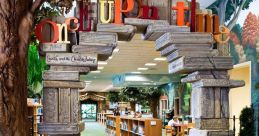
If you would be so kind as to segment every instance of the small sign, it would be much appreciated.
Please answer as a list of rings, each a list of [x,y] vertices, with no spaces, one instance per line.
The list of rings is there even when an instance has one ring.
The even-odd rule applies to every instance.
[[[151,121],[151,126],[155,126],[156,125],[156,121]]]

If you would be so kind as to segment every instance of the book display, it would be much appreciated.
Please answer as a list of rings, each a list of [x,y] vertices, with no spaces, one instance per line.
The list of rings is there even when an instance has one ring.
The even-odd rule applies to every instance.
[[[98,113],[97,116],[97,121],[101,124],[105,125],[106,121],[106,116],[111,115],[113,115],[113,113]]]
[[[42,111],[43,111],[42,109],[42,105],[40,104],[28,104],[28,114],[31,118],[32,116],[33,122],[33,126],[29,128],[31,129],[29,130],[33,130],[33,132],[32,136],[39,136],[38,131],[38,127],[37,129],[38,125],[37,124],[41,122],[42,119],[41,118],[43,114]]]
[[[107,116],[106,127],[106,131],[107,135],[112,136],[158,136],[162,135],[162,121],[158,119],[150,118],[136,118],[115,116]]]

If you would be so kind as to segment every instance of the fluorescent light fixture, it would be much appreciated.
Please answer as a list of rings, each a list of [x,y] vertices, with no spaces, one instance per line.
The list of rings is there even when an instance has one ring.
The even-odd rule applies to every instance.
[[[109,58],[109,60],[113,58],[111,55]]]
[[[133,74],[141,74],[143,72],[136,71],[134,72],[130,72]]]
[[[166,61],[166,58],[162,57],[160,58],[156,58],[153,60],[158,61]]]
[[[154,63],[146,63],[145,66],[156,66],[158,64]]]
[[[101,73],[101,71],[97,71],[99,70],[95,71],[91,71],[91,73]]]
[[[109,64],[105,61],[98,61],[98,65],[106,65]]]
[[[143,71],[145,71],[149,69],[147,68],[138,68],[138,70]]]
[[[98,70],[100,70],[104,69],[104,67],[98,67]]]
[[[83,81],[86,83],[91,83],[93,81]]]
[[[151,83],[143,83],[143,85],[151,85]]]
[[[117,47],[115,50],[114,48],[114,53],[118,53],[119,51],[119,49]]]

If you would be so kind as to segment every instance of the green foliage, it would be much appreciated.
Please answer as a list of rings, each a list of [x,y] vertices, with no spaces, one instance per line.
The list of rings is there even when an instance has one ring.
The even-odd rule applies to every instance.
[[[238,54],[234,46],[236,45],[233,43],[234,42],[230,40],[229,42],[230,48],[230,53],[232,57],[233,64],[238,64],[239,63],[239,59],[240,59]]]
[[[27,73],[28,85],[29,93],[29,97],[35,97],[37,93],[38,94],[41,94],[42,88],[42,71],[46,69],[47,67],[47,66],[44,59],[40,58],[39,55],[36,45],[32,43],[32,44],[29,45],[28,54],[28,62]]]
[[[225,16],[225,21],[229,21],[234,13],[235,13],[237,9],[235,9],[235,7],[236,5],[238,9],[239,6],[241,6],[243,0],[232,0],[228,0]],[[213,4],[208,7],[209,10],[210,8],[213,12],[213,14],[219,14],[216,12],[218,12],[216,8],[215,7],[217,7],[217,8],[220,7],[220,3],[223,1],[226,1],[224,0],[216,0]],[[246,1],[242,9],[243,10],[248,9],[250,4],[254,1],[252,0],[244,0]],[[233,3],[231,2],[233,1]],[[234,4],[235,3],[237,4]]]
[[[27,75],[28,93],[28,97],[34,98],[42,94],[42,88],[43,90],[42,81],[42,71],[46,70],[48,68],[45,62],[45,60],[44,58],[40,58],[38,50],[38,44],[39,44],[33,32],[31,35],[31,41],[28,48],[28,60]],[[47,7],[42,6],[39,10],[36,11],[34,20],[34,24],[38,24],[42,19],[47,18],[49,18],[60,15],[59,14],[59,12],[53,8]]]
[[[111,102],[120,102],[121,100],[119,92],[116,92],[112,91],[108,93],[107,96],[108,100]]]
[[[237,36],[240,42],[241,44],[242,42],[242,32],[243,30],[241,26],[239,25],[241,24],[237,24],[232,28],[231,32],[234,32]]]
[[[257,82],[255,86],[256,89],[259,89],[259,82]]]
[[[240,131],[239,135],[242,136],[253,136],[254,134],[254,124],[253,120],[254,122],[253,115],[253,109],[251,108],[245,107],[247,108],[244,108],[241,112],[241,114],[239,118],[240,122]]]

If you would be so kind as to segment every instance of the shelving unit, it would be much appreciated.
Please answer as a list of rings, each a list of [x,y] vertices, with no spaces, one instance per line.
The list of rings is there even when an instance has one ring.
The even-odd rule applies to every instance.
[[[97,116],[97,121],[102,124],[105,125],[107,116],[109,115],[113,115],[113,113],[98,113]]]
[[[162,136],[162,120],[151,118],[136,118],[113,116],[107,116],[106,129],[106,133],[110,136]]]
[[[42,122],[41,121],[41,118],[43,114],[42,113],[42,105],[40,104],[35,104],[31,105],[33,104],[28,104],[28,115],[33,117],[33,127],[34,133],[33,131],[33,136],[39,136],[38,131],[38,123]]]

